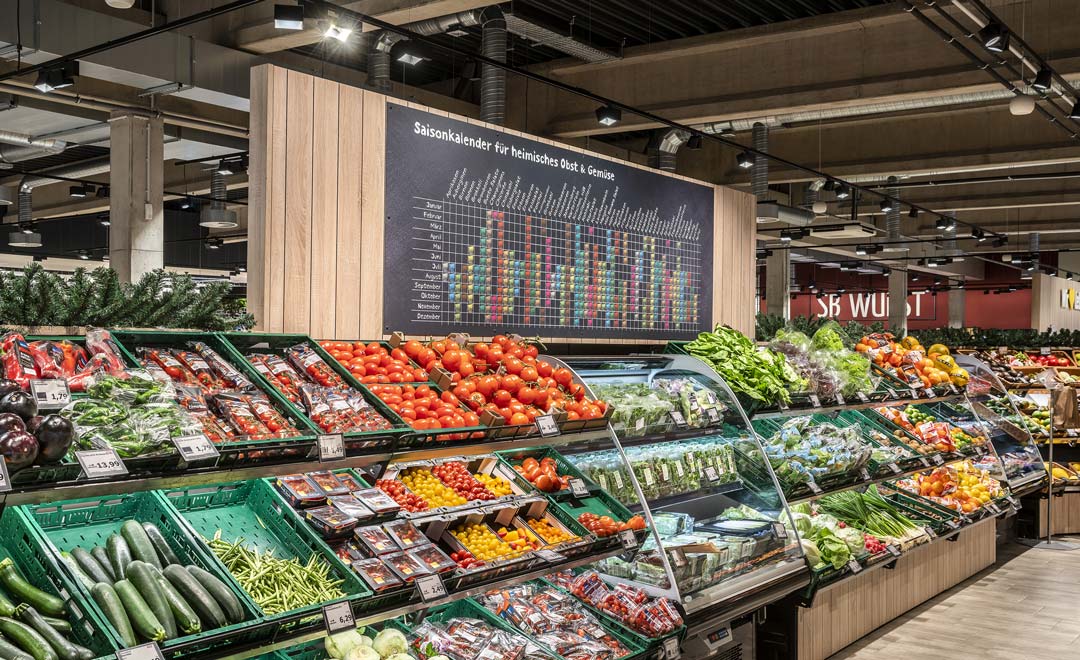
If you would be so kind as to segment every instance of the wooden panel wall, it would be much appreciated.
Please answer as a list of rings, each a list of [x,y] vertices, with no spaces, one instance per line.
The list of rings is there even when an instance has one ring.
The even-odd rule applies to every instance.
[[[382,336],[385,161],[385,110],[387,101],[401,104],[601,158],[606,156],[411,103],[394,100],[373,92],[269,65],[252,69],[248,302],[260,330],[275,332],[303,332],[321,339],[374,339]],[[754,324],[754,196],[728,188],[715,187],[712,324],[724,323],[752,335]]]
[[[803,660],[823,660],[882,625],[993,564],[996,559],[996,525],[994,519],[988,519],[962,530],[956,542],[941,541],[914,549],[898,559],[894,570],[877,569],[846,580],[817,594],[812,607],[798,609],[798,659]]]

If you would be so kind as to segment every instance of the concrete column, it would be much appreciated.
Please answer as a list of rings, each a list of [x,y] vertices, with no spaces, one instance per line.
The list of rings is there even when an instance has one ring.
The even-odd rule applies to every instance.
[[[960,328],[965,327],[966,290],[960,289],[951,289],[948,293],[948,327],[953,328]]]
[[[791,273],[790,250],[775,250],[772,255],[766,258],[766,269],[765,273],[766,285],[765,289],[766,311],[767,315],[779,315],[786,319],[790,319],[790,287]]]
[[[110,176],[110,266],[118,272],[121,282],[135,282],[148,272],[163,267],[164,227],[163,204],[163,123],[161,119],[133,112],[117,111],[110,118],[111,171]]]
[[[889,332],[900,338],[906,334],[907,312],[907,297],[908,293],[907,284],[908,272],[894,267],[888,277],[889,308],[888,319]]]

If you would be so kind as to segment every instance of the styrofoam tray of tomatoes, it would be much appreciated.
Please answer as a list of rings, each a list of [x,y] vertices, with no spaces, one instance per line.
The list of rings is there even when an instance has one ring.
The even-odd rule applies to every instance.
[[[320,346],[343,366],[362,384],[391,383],[419,383],[428,382],[428,372],[412,361],[402,348],[394,348],[389,343],[377,341],[356,341],[352,342],[338,341],[319,341]]]

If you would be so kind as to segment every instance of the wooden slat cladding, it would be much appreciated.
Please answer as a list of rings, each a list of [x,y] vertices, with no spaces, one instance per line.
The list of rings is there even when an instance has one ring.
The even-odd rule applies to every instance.
[[[508,130],[353,87],[267,64],[253,69],[251,103],[251,197],[248,251],[248,301],[260,330],[275,332],[304,332],[321,339],[371,339],[383,336],[383,268],[386,102],[394,102],[601,158],[606,156]],[[714,323],[724,323],[750,334],[754,326],[754,196],[727,188],[715,187],[712,310],[705,315]],[[402,295],[401,283],[385,283],[387,295]],[[648,168],[610,158],[631,167]]]

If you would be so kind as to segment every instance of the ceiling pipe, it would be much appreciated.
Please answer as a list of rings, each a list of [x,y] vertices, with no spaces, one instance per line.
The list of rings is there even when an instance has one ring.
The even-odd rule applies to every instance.
[[[758,202],[767,200],[769,195],[768,184],[768,159],[763,157],[755,157],[751,171],[752,192],[756,197]],[[762,123],[756,123],[753,127],[752,139],[753,147],[758,153],[768,153],[768,127]]]
[[[653,131],[646,149],[649,166],[664,171],[675,171],[677,162],[677,151],[688,141],[690,136],[688,132],[675,129],[661,130]]]
[[[63,140],[47,138],[37,138],[27,135],[4,130],[0,130],[0,162],[12,164],[43,156],[59,154],[66,150],[68,143]]]
[[[481,64],[480,115],[481,120],[498,125],[505,125],[506,85],[506,73],[502,68],[485,63]],[[508,43],[507,23],[502,11],[496,6],[490,6],[479,12],[482,25],[482,53],[484,57],[500,63],[506,63]]]
[[[28,175],[23,178],[20,185],[20,191],[30,193],[39,186],[63,180],[49,177],[50,173],[59,177],[76,179],[105,173],[110,170],[110,158],[103,158],[58,168],[47,173],[34,175]]]

